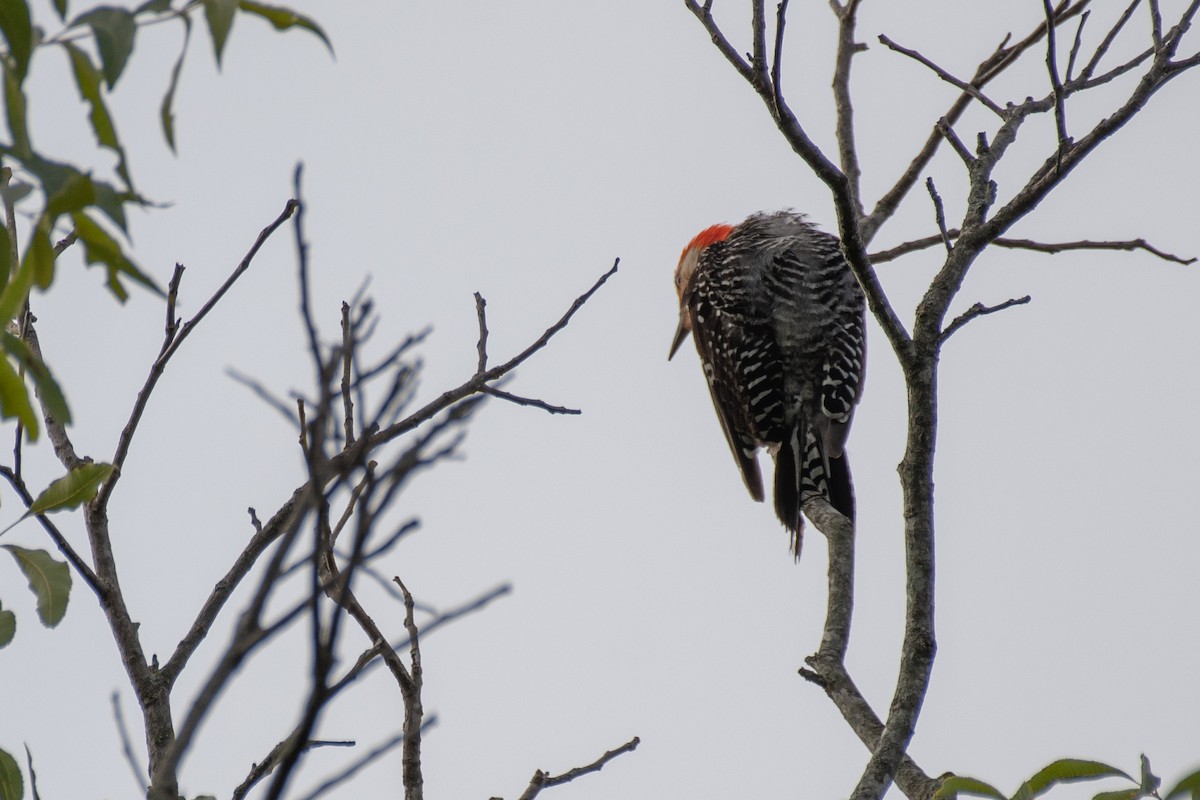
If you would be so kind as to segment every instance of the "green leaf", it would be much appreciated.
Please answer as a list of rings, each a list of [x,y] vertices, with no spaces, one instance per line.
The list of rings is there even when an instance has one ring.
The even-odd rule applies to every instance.
[[[217,66],[220,68],[224,49],[231,29],[238,4],[237,0],[203,0],[205,16],[212,39]]]
[[[26,343],[16,336],[6,331],[0,331],[0,347],[24,368],[27,376],[32,379],[45,411],[57,421],[68,425],[71,421],[71,415],[64,395],[45,363],[38,359]]]
[[[0,358],[0,418],[17,418],[26,429],[31,440],[36,440],[39,431],[38,420],[31,403],[24,381],[6,358]]]
[[[1013,796],[1013,800],[1030,800],[1046,792],[1056,784],[1076,782],[1117,776],[1124,777],[1136,783],[1128,774],[1114,767],[1100,762],[1078,759],[1060,759],[1045,767],[1023,784]]]
[[[53,4],[56,11],[61,20],[65,22],[67,14],[67,0],[53,0]]]
[[[274,6],[248,0],[239,0],[238,5],[242,11],[264,18],[274,26],[276,30],[286,30],[293,27],[298,27],[309,31],[316,35],[325,45],[332,55],[334,51],[331,42],[323,30],[313,19],[299,14],[289,8]]]
[[[122,284],[120,278],[124,275],[161,296],[163,292],[154,281],[142,272],[123,252],[119,243],[106,231],[86,214],[82,212],[75,212],[72,216],[78,240],[83,245],[85,262],[89,265],[103,264],[107,267],[109,289],[122,303],[128,298],[128,292]]]
[[[49,226],[43,218],[32,232],[25,259],[28,263],[28,271],[34,283],[43,290],[49,287],[53,280],[55,259],[53,248],[49,236]]]
[[[30,587],[37,598],[37,608],[39,619],[45,627],[52,628],[58,625],[64,616],[67,608],[71,584],[70,572],[67,564],[55,560],[45,550],[31,550],[12,545],[1,546],[10,552],[29,582]]]
[[[14,638],[16,629],[16,618],[13,612],[0,608],[0,650],[8,645]]]
[[[1187,797],[1191,800],[1200,800],[1200,770],[1196,770],[1183,778],[1165,795],[1164,800],[1182,800]]]
[[[137,27],[133,14],[125,9],[108,6],[100,6],[79,16],[71,23],[70,28],[85,25],[90,27],[94,36],[102,65],[104,77],[109,89],[113,88],[123,71],[133,48]]]
[[[14,758],[4,750],[0,749],[0,800],[22,800],[23,794],[23,782],[20,770]]]
[[[47,225],[52,227],[59,216],[81,210],[95,203],[96,196],[95,185],[90,176],[76,172],[52,194],[48,195],[45,215],[48,220]]]
[[[191,22],[189,16],[183,15],[179,17],[184,25],[184,37],[180,52],[172,69],[168,89],[164,95],[160,110],[160,118],[165,140],[173,153],[177,152],[175,140],[173,103],[191,34]]]
[[[66,40],[63,45],[69,54],[77,87],[81,97],[90,107],[89,119],[98,144],[115,152],[118,157],[117,172],[127,186],[131,186],[131,181],[128,171],[125,151],[121,145],[111,115],[105,102],[101,88],[101,74],[95,67],[86,52]]]
[[[18,83],[23,82],[26,75],[33,50],[33,28],[29,9],[25,0],[4,0],[0,5],[0,30],[8,44],[8,48],[16,69]]]
[[[1144,795],[1139,788],[1132,788],[1123,790],[1109,791],[1099,793],[1094,796],[1092,800],[1136,800]]]
[[[982,781],[972,778],[952,775],[943,780],[938,790],[933,796],[932,800],[944,800],[957,797],[958,794],[963,793],[992,798],[996,800],[1006,800],[1005,796],[992,786]]]
[[[27,111],[26,99],[20,85],[20,80],[5,66],[4,73],[4,87],[5,105],[8,125],[12,140],[12,147],[13,153],[18,159],[25,160],[33,154],[28,132],[26,119]]]
[[[114,468],[112,464],[100,462],[84,464],[73,469],[65,476],[54,481],[36,498],[27,511],[26,516],[76,508],[83,503],[90,501],[96,494],[101,484],[112,475]]]

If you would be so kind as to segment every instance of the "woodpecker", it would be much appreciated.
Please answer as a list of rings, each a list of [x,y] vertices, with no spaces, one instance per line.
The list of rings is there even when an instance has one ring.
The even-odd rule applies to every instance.
[[[692,334],[720,423],[750,495],[759,503],[765,498],[756,453],[764,447],[774,458],[774,503],[777,516],[790,533],[793,552],[799,559],[803,534],[802,502],[816,492],[847,517],[854,518],[854,496],[845,445],[855,407],[862,394],[865,360],[865,302],[861,288],[843,256],[838,238],[818,230],[799,213],[785,211],[754,214],[736,226],[717,224],[702,231],[683,249],[674,278],[680,304],[679,323],[667,358],[672,358],[688,334]]]

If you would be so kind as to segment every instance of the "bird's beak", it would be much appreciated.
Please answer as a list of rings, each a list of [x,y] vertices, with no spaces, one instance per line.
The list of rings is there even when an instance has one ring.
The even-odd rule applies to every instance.
[[[686,338],[690,332],[686,324],[685,314],[681,312],[679,321],[668,356],[668,360],[671,360],[682,343]]]

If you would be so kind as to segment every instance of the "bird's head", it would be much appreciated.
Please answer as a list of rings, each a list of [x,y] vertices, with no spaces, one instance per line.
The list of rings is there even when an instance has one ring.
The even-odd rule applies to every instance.
[[[683,250],[674,277],[675,285],[680,304],[680,315],[678,324],[669,353],[668,360],[672,358],[692,328],[689,306],[687,300],[696,271],[705,250],[712,245],[725,240],[734,229],[731,225],[719,224],[707,228],[695,236]]]

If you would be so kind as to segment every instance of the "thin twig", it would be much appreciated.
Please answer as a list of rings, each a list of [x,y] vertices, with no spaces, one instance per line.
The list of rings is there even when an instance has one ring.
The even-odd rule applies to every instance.
[[[640,743],[639,737],[635,737],[619,747],[604,753],[600,758],[588,765],[571,769],[558,775],[552,776],[540,770],[536,771],[527,788],[518,800],[532,800],[540,793],[542,789],[568,783],[582,776],[599,771],[612,760],[625,753],[631,752],[637,748]]]
[[[477,374],[485,372],[487,368],[487,341],[489,333],[486,322],[486,301],[478,291],[474,293],[477,316],[479,335],[477,346],[478,359],[477,364]]]
[[[953,246],[946,226],[944,209],[942,200],[935,187],[933,178],[929,177],[926,181],[926,187],[934,206],[936,223],[940,232],[941,239],[948,255],[953,252]]]
[[[953,334],[975,318],[998,312],[1014,306],[1028,304],[1031,300],[1031,296],[1027,295],[1020,298],[1011,299],[994,306],[986,306],[978,302],[973,305],[965,312],[953,320],[943,331],[939,341],[944,344]]]
[[[552,414],[573,415],[578,415],[583,412],[578,409],[552,405],[541,400],[533,398],[526,398],[512,394],[494,387],[489,386],[481,390],[486,394],[503,399],[518,405],[540,408]]]
[[[144,777],[147,773],[145,767],[139,764],[134,752],[130,735],[122,712],[119,693],[115,691],[111,694],[111,702],[114,720],[122,746],[122,751],[126,762],[130,769],[140,794],[145,795],[147,787]]]
[[[1132,240],[1112,241],[1083,240],[1068,242],[1040,242],[1028,239],[998,238],[992,243],[996,246],[1009,249],[1021,249],[1050,254],[1076,250],[1102,250],[1133,251],[1142,250],[1164,260],[1183,265],[1190,265],[1197,261],[1196,257],[1186,258],[1168,253],[1152,245],[1142,238]],[[889,249],[872,253],[870,257],[872,262],[878,264],[895,260],[904,255],[931,247],[942,242],[940,234],[910,241]],[[960,232],[957,228],[947,229],[947,234],[952,239],[957,238]]]
[[[1044,11],[1046,18],[1046,63],[1054,96],[1054,108],[1059,150],[1061,151],[1070,145],[1066,124],[1064,91],[1058,68],[1057,59],[1056,27],[1054,23],[1054,11],[1050,0],[1043,0]]]
[[[357,773],[394,749],[404,742],[404,734],[400,733],[382,743],[352,762],[340,772],[325,780],[308,794],[302,796],[300,800],[315,800],[325,794],[354,777]],[[422,733],[437,724],[437,715],[431,715],[422,725]],[[234,800],[240,796],[235,793]]]
[[[955,86],[975,99],[1002,119],[1006,117],[1003,109],[984,94],[978,86],[961,80],[951,74],[918,51],[901,46],[882,33],[878,38],[881,43],[894,51],[914,59],[931,70],[942,80]]]

